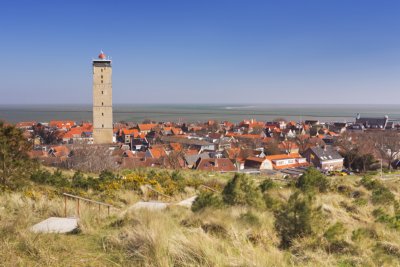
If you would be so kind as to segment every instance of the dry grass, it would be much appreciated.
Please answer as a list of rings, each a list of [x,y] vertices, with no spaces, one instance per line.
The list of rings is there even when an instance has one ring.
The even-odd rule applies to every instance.
[[[173,206],[162,211],[132,210],[125,212],[114,211],[110,217],[106,217],[106,211],[99,213],[98,208],[81,204],[80,233],[67,235],[49,234],[34,234],[27,229],[34,224],[51,216],[63,216],[63,199],[36,192],[22,193],[0,194],[0,266],[400,266],[400,235],[399,230],[389,228],[386,224],[375,221],[372,212],[376,207],[369,200],[372,193],[359,184],[359,177],[332,177],[332,189],[327,193],[315,195],[315,205],[320,206],[326,223],[320,226],[315,236],[297,239],[289,250],[282,250],[278,248],[280,240],[274,228],[274,214],[268,210],[255,210],[244,207],[232,207],[221,209],[206,209],[195,214],[186,208]],[[337,238],[343,243],[333,246],[323,237],[326,229],[337,222],[343,223],[345,231]],[[121,191],[115,201],[122,211],[141,198],[133,192]],[[294,190],[281,185],[268,192],[272,197],[279,201],[286,201]],[[391,180],[384,184],[400,199],[399,181]],[[194,190],[189,188],[187,192],[173,198],[177,200],[193,195]],[[75,215],[75,205],[70,200],[68,208],[68,215]],[[356,198],[367,199],[365,203],[357,205]],[[209,177],[226,181],[226,177]],[[394,208],[381,207],[389,212]]]

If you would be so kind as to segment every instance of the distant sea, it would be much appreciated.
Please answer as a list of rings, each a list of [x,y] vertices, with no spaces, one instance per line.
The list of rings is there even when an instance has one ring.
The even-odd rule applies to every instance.
[[[235,105],[231,104],[225,105],[210,104],[176,105],[153,104],[149,105],[137,104],[115,104],[113,108],[114,110],[114,121],[118,122],[122,121],[139,122],[146,120],[184,122],[189,122],[206,121],[210,119],[219,121],[228,120],[234,122],[238,122],[244,119],[249,119],[253,118],[260,121],[270,121],[279,118],[283,118],[287,120],[303,121],[309,119],[316,119],[326,122],[338,122],[353,121],[358,112],[363,116],[381,117],[388,115],[389,119],[400,120],[400,105],[306,105],[276,104],[252,105]],[[0,105],[0,119],[13,123],[21,121],[31,121],[44,122],[52,120],[73,120],[77,122],[86,121],[92,121],[91,105]]]

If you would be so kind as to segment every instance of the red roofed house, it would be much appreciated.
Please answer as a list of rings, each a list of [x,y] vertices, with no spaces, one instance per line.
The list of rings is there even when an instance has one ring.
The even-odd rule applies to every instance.
[[[25,122],[20,122],[16,124],[16,128],[23,129],[30,129],[37,124],[35,121],[29,121]]]
[[[157,159],[167,155],[167,154],[163,146],[161,145],[157,145],[150,148],[146,151],[146,157],[150,158],[154,158]]]
[[[262,158],[256,157],[248,157],[245,162],[245,168],[253,168],[261,170],[278,170],[283,169],[300,167],[309,166],[309,163],[305,160],[307,159],[302,157],[297,153],[290,154],[272,155]]]
[[[149,132],[154,128],[157,126],[158,126],[158,124],[154,124],[148,123],[150,124],[138,124],[138,128],[140,132],[148,134],[147,133]]]
[[[50,120],[49,127],[54,128],[61,129],[65,129],[63,130],[69,129],[73,126],[75,126],[75,122],[73,121],[53,121],[55,120],[51,121]]]

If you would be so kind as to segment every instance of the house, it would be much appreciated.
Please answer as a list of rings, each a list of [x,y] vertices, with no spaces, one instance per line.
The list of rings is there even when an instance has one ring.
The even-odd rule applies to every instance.
[[[134,151],[144,151],[148,149],[149,147],[149,143],[146,138],[133,138],[129,141],[131,141],[131,150]]]
[[[150,148],[146,151],[146,157],[149,158],[159,159],[159,158],[167,156],[167,154],[163,146],[161,145],[157,145]]]
[[[319,169],[328,171],[341,170],[343,169],[343,164],[344,158],[334,149],[330,146],[326,146],[322,147],[318,146],[307,149],[303,154],[303,155],[307,160],[309,162]]]
[[[186,147],[194,148],[200,150],[208,150],[212,151],[215,150],[215,144],[211,143],[207,141],[192,137],[188,138],[184,137],[170,136],[162,136],[161,139],[164,143],[179,143]]]
[[[225,158],[212,158],[204,159],[200,158],[197,163],[196,166],[196,170],[208,171],[225,172],[234,172],[236,171],[236,167],[234,165],[229,159]]]
[[[139,136],[139,131],[136,129],[134,129],[120,128],[117,135],[118,135],[117,140],[123,143],[127,144],[131,143],[131,139],[135,138]]]
[[[75,126],[75,122],[73,121],[59,121],[53,120],[49,122],[49,126],[50,128],[61,129],[65,130],[69,129],[74,126]]]
[[[184,155],[184,159],[188,168],[193,168],[196,164],[196,162],[200,159],[209,159],[210,157],[208,153],[202,153],[200,154],[195,154],[189,155],[191,154],[186,154]]]
[[[356,124],[361,124],[367,129],[378,129],[385,130],[388,122],[388,117],[387,115],[381,118],[376,118],[368,117],[362,118],[360,114],[357,114],[356,120]]]
[[[257,157],[248,157],[245,161],[245,168],[251,169],[268,170],[281,170],[283,169],[294,168],[310,166],[306,159],[302,157],[297,153],[293,153],[291,154],[285,154],[273,155],[267,156],[263,158]]]
[[[34,121],[28,121],[24,122],[19,122],[16,124],[16,128],[27,130],[32,129],[37,123]]]
[[[158,126],[158,124],[149,123],[147,124],[138,124],[138,128],[140,132],[147,134],[148,133],[152,130]]]

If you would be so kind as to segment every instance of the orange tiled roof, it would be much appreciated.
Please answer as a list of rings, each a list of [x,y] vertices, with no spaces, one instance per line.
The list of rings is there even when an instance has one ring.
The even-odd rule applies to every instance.
[[[159,158],[163,156],[166,156],[166,154],[165,150],[163,146],[154,146],[148,150],[150,151],[150,152],[154,159],[155,158]]]
[[[59,129],[64,128],[68,129],[75,125],[75,122],[73,121],[68,121],[70,120],[61,121],[53,120],[49,122],[49,126],[52,127],[58,128]]]
[[[139,131],[137,129],[133,129],[121,128],[120,131],[120,135],[124,134],[125,135],[131,135],[135,137],[139,135]]]
[[[177,151],[181,151],[183,149],[182,144],[178,143],[170,143],[169,145],[171,146],[172,150]]]
[[[265,157],[265,159],[272,160],[291,159],[289,158],[301,158],[300,154],[298,153],[292,153],[290,154],[286,154],[270,155]]]
[[[159,125],[157,124],[138,124],[138,127],[140,131],[149,131],[156,127],[157,126]]]
[[[16,125],[17,128],[27,127],[31,127],[37,124],[35,121],[28,121],[24,122],[18,122]]]

